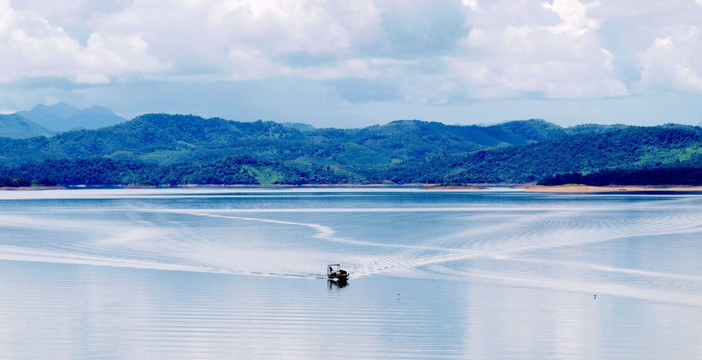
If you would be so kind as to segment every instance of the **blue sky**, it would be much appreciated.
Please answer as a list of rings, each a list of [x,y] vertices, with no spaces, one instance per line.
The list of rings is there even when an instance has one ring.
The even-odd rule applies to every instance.
[[[304,122],[320,127],[359,127],[402,119],[418,119],[456,124],[485,124],[517,119],[540,118],[565,126],[585,123],[654,125],[664,123],[699,124],[702,120],[702,0],[600,0],[498,0],[416,1],[213,0],[0,0],[0,112],[7,113],[62,101],[81,107],[101,104],[128,118],[148,112],[184,113],[246,121],[261,119],[282,122]]]

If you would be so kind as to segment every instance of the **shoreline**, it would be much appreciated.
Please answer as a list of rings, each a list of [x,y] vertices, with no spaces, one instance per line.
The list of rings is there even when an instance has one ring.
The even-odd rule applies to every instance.
[[[593,193],[632,192],[702,192],[702,186],[665,185],[664,186],[654,185],[625,185],[619,186],[615,185],[605,186],[577,185],[555,185],[551,186],[541,185],[517,185],[512,188],[522,189],[527,191],[540,192],[576,193]]]
[[[105,189],[152,189],[225,188],[278,188],[282,189],[305,188],[415,188],[426,190],[474,190],[478,191],[493,188],[501,188],[534,192],[575,193],[606,193],[629,192],[702,192],[702,186],[668,185],[624,185],[596,186],[575,184],[567,185],[506,184],[477,184],[455,185],[425,184],[399,184],[395,185],[387,184],[303,184],[299,185],[281,184],[251,185],[218,185],[210,184],[194,185],[190,184],[170,187],[127,185],[101,186],[46,186],[24,187],[0,187],[0,191],[35,191],[58,190]]]

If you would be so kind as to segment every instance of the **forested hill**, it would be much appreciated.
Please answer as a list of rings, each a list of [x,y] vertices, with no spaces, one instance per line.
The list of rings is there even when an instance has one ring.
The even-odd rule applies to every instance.
[[[34,123],[20,116],[14,114],[8,115],[4,115],[0,114],[0,134],[5,137],[21,139],[37,136],[51,136],[53,132]]]
[[[563,129],[541,120],[511,122],[487,127],[473,126],[450,126],[438,123],[415,121],[397,121],[386,125],[357,129],[321,129],[303,132],[274,122],[237,122],[217,118],[205,119],[195,116],[151,114],[138,117],[131,121],[102,129],[65,132],[50,138],[40,137],[21,140],[0,139],[0,165],[10,166],[50,159],[75,159],[101,157],[126,161],[141,161],[160,164],[211,161],[225,157],[246,155],[258,159],[275,161],[344,166],[357,165],[389,166],[404,161],[447,154],[465,154],[481,149],[527,144],[563,134]]]
[[[427,161],[419,161],[409,165],[399,173],[424,183],[444,182],[469,183],[531,183],[560,174],[591,174],[605,171],[614,172],[621,171],[633,176],[632,171],[647,169],[641,172],[642,176],[650,176],[655,168],[664,170],[683,167],[702,168],[702,128],[675,124],[655,127],[623,127],[604,132],[594,132],[582,133],[577,131],[573,134],[549,139],[525,146],[487,151],[479,151],[466,155],[455,155],[437,158]],[[647,179],[637,179],[639,184],[645,184]],[[671,184],[677,182],[672,178]]]
[[[702,137],[700,128],[675,125],[655,127],[607,126],[593,125],[565,128],[540,120],[513,121],[491,126],[452,126],[439,123],[410,120],[359,129],[300,129],[271,122],[240,122],[216,118],[208,119],[187,115],[148,114],[120,124],[96,130],[70,131],[53,136],[24,139],[0,138],[0,183],[18,183],[111,185],[128,184],[176,185],[183,184],[232,184],[447,183],[528,183],[562,174],[585,174],[614,169],[646,169],[702,166],[700,147]]]

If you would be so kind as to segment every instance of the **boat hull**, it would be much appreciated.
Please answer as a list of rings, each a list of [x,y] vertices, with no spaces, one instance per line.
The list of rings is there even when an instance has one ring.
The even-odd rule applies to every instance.
[[[348,276],[348,272],[344,270],[340,270],[338,271],[333,271],[328,274],[328,278],[333,281],[347,280]]]

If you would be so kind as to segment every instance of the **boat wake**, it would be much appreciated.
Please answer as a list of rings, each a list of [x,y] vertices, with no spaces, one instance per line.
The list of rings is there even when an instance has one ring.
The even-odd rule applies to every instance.
[[[354,280],[377,275],[457,281],[480,281],[572,291],[591,292],[702,306],[702,277],[677,273],[659,268],[650,269],[610,265],[612,259],[582,255],[596,253],[614,243],[653,243],[663,238],[692,239],[702,232],[702,214],[694,199],[683,198],[668,202],[638,202],[633,216],[631,205],[624,203],[582,206],[493,207],[484,205],[434,207],[301,209],[181,209],[131,206],[100,209],[63,208],[48,214],[0,213],[0,226],[4,229],[0,252],[0,260],[58,263],[159,270],[318,279],[325,279],[324,266],[330,262],[343,264]],[[668,205],[682,210],[661,214],[660,207]],[[666,290],[672,284],[677,291]],[[617,251],[627,247],[611,247]]]

